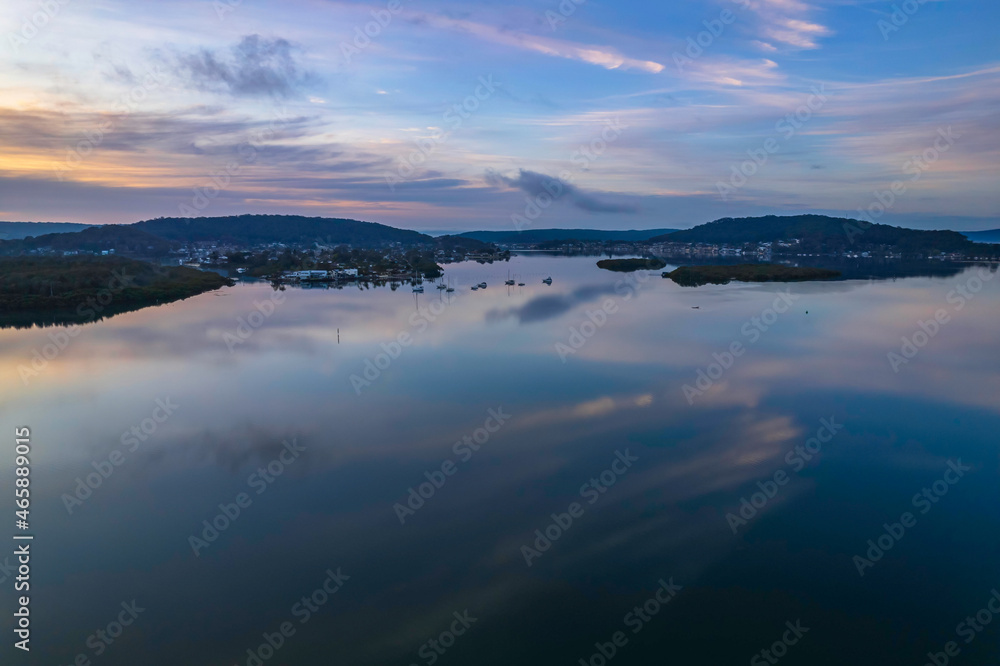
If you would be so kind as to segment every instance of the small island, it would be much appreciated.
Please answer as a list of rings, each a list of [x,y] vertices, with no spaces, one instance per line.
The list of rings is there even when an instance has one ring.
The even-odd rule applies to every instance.
[[[160,266],[137,260],[111,256],[84,256],[66,257],[0,257],[0,273],[5,277],[0,284],[0,326],[56,325],[94,321],[115,314],[183,299],[234,284],[231,280],[219,274],[180,266]]]
[[[618,272],[632,272],[640,270],[659,270],[667,266],[666,262],[658,258],[631,258],[627,259],[609,259],[598,261],[597,266],[602,269]]]
[[[662,273],[662,277],[671,279],[680,286],[699,286],[707,284],[727,284],[732,281],[749,282],[792,282],[834,279],[841,276],[840,271],[809,267],[798,267],[776,264],[761,263],[761,264],[718,265],[682,266],[673,271]]]

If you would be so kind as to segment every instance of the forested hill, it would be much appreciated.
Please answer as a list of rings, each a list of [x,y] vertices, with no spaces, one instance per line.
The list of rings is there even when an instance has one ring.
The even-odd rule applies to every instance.
[[[22,239],[27,237],[58,233],[67,233],[80,231],[91,225],[72,223],[38,222],[8,222],[0,221],[0,240]]]
[[[139,222],[130,226],[165,239],[182,242],[203,241],[216,241],[247,245],[274,243],[336,245],[344,244],[368,246],[376,246],[396,242],[404,244],[433,243],[432,237],[414,231],[399,229],[381,224],[345,219],[297,216],[293,215],[239,215],[241,216],[185,218],[160,218]]]
[[[77,251],[96,253],[107,250],[113,250],[117,253],[135,256],[151,257],[162,256],[179,245],[141,230],[132,225],[107,225],[86,228],[81,231],[69,233],[53,233],[18,240],[0,241],[0,255],[14,255],[23,254],[34,250],[47,249],[57,252],[68,252]]]
[[[963,234],[953,231],[928,231],[909,229],[881,224],[870,224],[856,220],[818,215],[774,216],[739,218],[725,218],[689,229],[654,238],[655,242],[709,243],[713,244],[767,242],[789,239],[799,239],[806,246],[831,249],[855,247],[860,245],[891,246],[903,251],[946,252],[968,251],[971,243]]]
[[[392,244],[408,247],[425,246],[451,251],[486,252],[492,247],[476,239],[454,236],[435,238],[418,232],[396,228],[381,224],[345,219],[310,217],[290,215],[243,215],[230,217],[198,218],[160,218],[129,224],[111,224],[86,228],[72,233],[53,233],[17,240],[0,241],[0,255],[13,256],[41,251],[45,253],[98,253],[112,249],[116,254],[145,258],[163,258],[172,251],[194,242],[207,242],[251,247],[277,243],[293,246],[330,246],[347,245],[372,249]]]
[[[17,257],[0,259],[0,326],[91,321],[107,315],[185,298],[231,284],[230,280],[217,274],[179,266],[159,267],[145,262],[118,257],[79,256],[75,257]]]

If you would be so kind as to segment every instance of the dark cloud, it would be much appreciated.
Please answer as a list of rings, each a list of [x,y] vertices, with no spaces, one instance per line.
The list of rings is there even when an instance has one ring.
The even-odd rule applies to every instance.
[[[487,172],[486,177],[487,183],[494,186],[506,186],[520,189],[533,197],[544,196],[551,196],[558,200],[565,199],[579,209],[595,213],[638,213],[638,208],[634,205],[605,202],[583,192],[578,188],[558,178],[527,170],[521,169],[517,178],[510,178],[492,170]]]
[[[296,47],[283,38],[270,40],[257,35],[249,35],[227,51],[217,51],[202,49],[194,53],[176,53],[171,64],[176,74],[186,79],[189,84],[198,89],[249,97],[257,96],[292,97],[300,93],[311,77],[298,62]]]
[[[270,118],[235,118],[224,108],[203,106],[167,113],[135,111],[129,113],[105,114],[68,109],[59,111],[0,109],[0,149],[54,149],[59,153],[71,149],[82,141],[91,144],[85,155],[104,150],[142,153],[157,152],[167,155],[233,155],[240,144],[261,136],[261,150],[282,147],[281,142],[314,135],[316,120],[305,117],[285,117],[278,122]],[[328,145],[322,149],[336,158],[342,148]]]
[[[549,320],[569,311],[577,305],[589,302],[600,296],[614,294],[614,287],[610,285],[586,285],[576,289],[568,294],[558,295],[546,295],[534,298],[523,305],[515,307],[492,310],[486,313],[486,320],[493,322],[513,318],[517,319],[520,324],[534,323]]]

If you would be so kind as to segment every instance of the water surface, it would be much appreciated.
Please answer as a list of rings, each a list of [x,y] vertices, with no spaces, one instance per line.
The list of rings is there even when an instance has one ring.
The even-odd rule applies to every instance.
[[[455,294],[401,289],[285,290],[252,283],[86,325],[48,365],[23,381],[18,371],[63,328],[0,331],[3,433],[25,424],[33,431],[33,664],[68,664],[81,652],[98,664],[239,665],[286,621],[295,629],[267,664],[600,664],[617,631],[614,664],[745,664],[788,634],[786,621],[808,629],[780,661],[789,664],[921,664],[955,640],[965,665],[1000,661],[1000,621],[967,639],[957,625],[984,607],[1000,583],[1000,475],[996,433],[1000,424],[1000,281],[976,266],[949,277],[681,288],[666,279],[600,272],[593,257],[526,256],[504,263],[448,266]],[[856,559],[907,511],[916,520],[862,576]],[[243,492],[251,501],[212,542],[199,548],[190,540]],[[92,637],[134,599],[143,611],[99,656]],[[524,549],[575,503],[577,517],[528,566]],[[80,504],[66,497],[117,450],[121,464]],[[939,310],[948,317],[906,363],[889,361]],[[662,581],[682,587],[658,612],[637,623],[634,609],[653,598]],[[300,602],[339,570],[343,585],[306,617]],[[913,503],[958,461],[967,468],[940,498]],[[400,510],[429,476],[441,486],[414,511]],[[743,524],[736,521],[742,498],[775,491]],[[453,641],[446,633],[464,612],[476,621]],[[819,433],[810,461],[793,452]],[[505,288],[508,270],[527,286]],[[0,465],[11,479],[12,445]],[[267,301],[273,314],[251,315]],[[2,597],[13,607],[9,578]]]

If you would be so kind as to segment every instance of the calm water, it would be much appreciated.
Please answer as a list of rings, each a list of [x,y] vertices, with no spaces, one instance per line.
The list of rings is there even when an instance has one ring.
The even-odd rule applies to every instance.
[[[289,290],[246,340],[235,344],[239,322],[276,293],[266,284],[245,285],[89,325],[25,385],[17,371],[61,329],[1,330],[3,477],[10,482],[14,426],[29,425],[33,434],[33,650],[28,664],[66,664],[82,653],[95,664],[225,666],[261,663],[247,655],[288,622],[278,651],[262,650],[265,664],[603,664],[602,648],[615,664],[765,664],[764,649],[784,664],[923,664],[955,640],[960,664],[1000,664],[1000,619],[978,632],[958,623],[984,609],[1000,583],[1000,337],[1000,278],[978,282],[979,268],[951,277],[790,285],[790,306],[777,298],[775,284],[682,289],[657,275],[635,286],[594,266],[596,258],[517,257],[508,264],[451,266],[446,275],[458,286],[449,305],[438,290]],[[896,372],[887,358],[939,310],[948,318]],[[12,659],[10,578],[3,582],[4,664]],[[111,472],[83,502],[67,500],[96,468]],[[880,539],[892,548],[870,566],[858,561]],[[120,616],[132,623],[107,642],[96,637]],[[243,492],[244,507],[233,521],[216,517]],[[653,600],[662,581],[680,587],[664,606]],[[200,546],[206,519],[227,527]],[[528,286],[505,289],[508,269]],[[471,293],[468,285],[483,280],[489,289]],[[135,620],[121,607],[136,600]],[[390,344],[408,333],[409,347]]]

